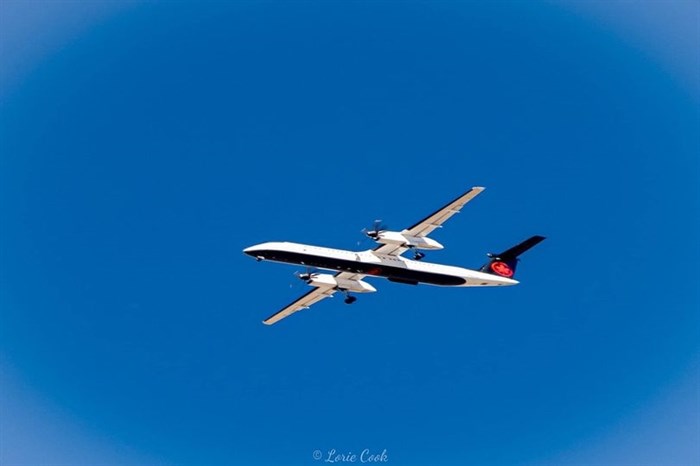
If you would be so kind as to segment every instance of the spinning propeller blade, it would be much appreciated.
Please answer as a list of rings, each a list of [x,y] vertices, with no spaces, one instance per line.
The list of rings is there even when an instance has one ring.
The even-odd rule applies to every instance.
[[[317,276],[317,270],[309,267],[307,267],[304,272],[296,271],[294,272],[294,276],[295,276],[299,279],[308,283],[316,274]]]
[[[364,228],[361,232],[371,239],[376,240],[381,232],[386,231],[387,226],[382,224],[382,220],[378,219],[374,221],[371,229]]]

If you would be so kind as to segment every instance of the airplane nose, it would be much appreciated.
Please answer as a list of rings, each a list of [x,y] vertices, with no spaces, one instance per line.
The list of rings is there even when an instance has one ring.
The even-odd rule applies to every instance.
[[[243,251],[245,254],[255,258],[260,261],[268,248],[266,247],[267,243],[262,244],[258,244],[245,248]]]
[[[264,260],[266,255],[266,249],[265,244],[258,244],[260,245],[255,245],[244,249],[243,252],[247,255],[254,258],[258,261]]]
[[[243,250],[244,253],[248,255],[254,255],[254,253],[259,249],[255,246],[251,246],[244,249]]]

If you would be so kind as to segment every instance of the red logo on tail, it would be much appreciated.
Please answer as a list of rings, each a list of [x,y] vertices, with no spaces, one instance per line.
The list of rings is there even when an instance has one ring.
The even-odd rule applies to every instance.
[[[490,264],[490,268],[497,274],[508,278],[512,277],[514,273],[512,269],[504,262],[497,261]]]

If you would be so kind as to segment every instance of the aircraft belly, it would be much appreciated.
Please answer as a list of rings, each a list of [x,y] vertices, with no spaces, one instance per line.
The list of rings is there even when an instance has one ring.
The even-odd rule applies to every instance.
[[[346,251],[329,252],[320,254],[312,251],[294,250],[259,250],[255,252],[256,256],[273,261],[308,266],[328,270],[356,273],[371,276],[383,277],[398,282],[415,284],[422,283],[441,286],[463,286],[467,283],[464,277],[408,267],[403,260],[397,259],[395,266],[380,260],[363,260],[362,253],[348,255]]]

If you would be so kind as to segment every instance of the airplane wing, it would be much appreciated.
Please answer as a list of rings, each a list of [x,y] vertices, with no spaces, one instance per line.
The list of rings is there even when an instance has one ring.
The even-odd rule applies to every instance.
[[[412,236],[423,237],[428,235],[437,228],[440,228],[443,223],[456,214],[470,201],[483,191],[486,188],[480,187],[473,187],[468,191],[412,226],[401,232]],[[393,244],[383,244],[374,249],[374,252],[382,254],[399,256],[409,249],[408,248]]]
[[[399,245],[391,244],[382,244],[374,249],[373,251],[380,254],[399,256],[408,250],[408,248]]]
[[[262,321],[265,325],[271,325],[288,316],[298,311],[310,308],[314,304],[326,298],[332,297],[338,290],[331,287],[314,287],[314,288],[293,302],[274,314]],[[343,272],[338,272],[335,277],[348,280],[358,280],[364,277],[364,275],[355,273]]]

